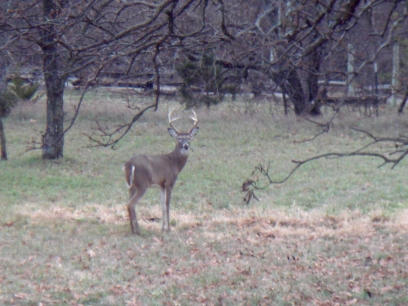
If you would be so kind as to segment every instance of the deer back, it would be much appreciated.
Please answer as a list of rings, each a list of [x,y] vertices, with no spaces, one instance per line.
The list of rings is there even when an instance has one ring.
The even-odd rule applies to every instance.
[[[166,184],[173,185],[176,180],[179,173],[184,166],[187,160],[187,157],[183,158],[176,162],[174,160],[175,156],[171,154],[162,154],[151,156],[141,155],[134,155],[125,165],[125,175],[128,186],[142,187],[142,186],[147,188],[156,185],[162,187]]]

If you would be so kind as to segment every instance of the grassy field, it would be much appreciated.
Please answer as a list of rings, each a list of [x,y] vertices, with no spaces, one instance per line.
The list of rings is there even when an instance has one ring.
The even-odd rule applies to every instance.
[[[159,111],[149,113],[136,123],[132,130],[115,149],[90,147],[85,133],[90,133],[96,119],[105,127],[114,127],[133,115],[125,106],[125,95],[95,91],[86,96],[80,118],[65,140],[65,158],[57,161],[42,161],[40,151],[26,151],[34,136],[37,140],[45,125],[44,101],[19,105],[5,122],[9,160],[0,164],[0,305],[408,305],[408,194],[407,179],[408,159],[391,171],[389,167],[377,168],[381,161],[368,158],[352,158],[321,160],[304,165],[287,183],[273,186],[256,194],[261,201],[244,204],[241,185],[259,163],[271,163],[272,177],[282,179],[294,165],[290,161],[332,151],[350,151],[366,143],[368,138],[349,130],[349,126],[361,127],[382,135],[408,134],[408,118],[389,114],[383,109],[380,118],[365,118],[345,110],[330,133],[312,142],[298,143],[319,131],[314,125],[291,116],[285,118],[275,106],[267,103],[229,102],[210,109],[197,109],[200,131],[192,144],[193,152],[174,189],[171,212],[172,233],[162,235],[160,197],[157,189],[150,190],[137,207],[142,236],[130,235],[126,205],[128,193],[122,171],[123,164],[135,153],[171,152],[175,144],[167,132],[167,108],[177,104],[164,100]],[[75,93],[66,93],[66,110],[69,116],[76,98]]]

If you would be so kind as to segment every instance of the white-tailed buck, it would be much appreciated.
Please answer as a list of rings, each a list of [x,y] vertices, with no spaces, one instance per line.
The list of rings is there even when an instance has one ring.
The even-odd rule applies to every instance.
[[[161,191],[161,197],[163,220],[162,231],[170,231],[169,222],[170,218],[169,214],[171,195],[179,173],[181,172],[187,161],[189,151],[190,141],[197,133],[199,129],[198,124],[198,119],[196,114],[193,110],[193,114],[190,118],[194,121],[194,125],[188,133],[180,133],[173,127],[172,123],[181,117],[171,119],[172,111],[168,114],[169,123],[170,127],[168,129],[169,134],[177,140],[175,148],[171,153],[151,156],[143,155],[135,155],[125,164],[124,169],[126,181],[129,187],[130,199],[127,205],[129,214],[131,230],[133,234],[140,234],[140,232],[137,220],[136,205],[150,187],[159,187]]]

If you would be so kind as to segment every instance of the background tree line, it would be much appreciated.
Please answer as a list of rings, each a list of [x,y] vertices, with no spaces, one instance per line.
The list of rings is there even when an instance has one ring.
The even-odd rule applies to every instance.
[[[365,96],[378,105],[386,96],[378,90],[378,84],[392,84],[391,90],[406,98],[408,92],[405,78],[407,50],[407,1],[361,0],[274,1],[270,0],[214,0],[96,1],[54,0],[0,1],[0,40],[2,96],[6,97],[8,79],[17,72],[27,73],[44,82],[47,100],[47,123],[39,141],[33,147],[42,150],[43,159],[63,158],[64,135],[72,127],[80,110],[83,96],[79,99],[74,117],[64,118],[64,90],[69,79],[74,79],[83,94],[92,86],[131,86],[145,89],[156,97],[154,103],[136,106],[133,119],[114,131],[100,130],[90,136],[96,145],[114,146],[146,111],[158,108],[164,84],[178,87],[181,100],[188,106],[199,104],[211,105],[220,102],[226,94],[251,93],[255,95],[271,94],[277,91],[282,93],[286,112],[292,109],[297,116],[320,116],[322,104],[329,103],[342,104],[349,101],[343,98],[336,101],[333,96],[333,81],[345,83],[341,97],[349,96],[353,101]],[[400,58],[400,65],[392,65],[396,58]]]

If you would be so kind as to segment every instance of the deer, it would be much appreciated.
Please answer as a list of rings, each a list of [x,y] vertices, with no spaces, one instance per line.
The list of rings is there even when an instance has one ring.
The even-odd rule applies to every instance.
[[[182,117],[172,118],[173,109],[168,111],[168,116],[169,124],[168,131],[171,136],[176,139],[176,144],[174,150],[168,154],[150,155],[134,155],[130,160],[125,163],[124,168],[125,177],[129,190],[129,201],[127,204],[132,234],[140,235],[140,229],[137,221],[136,206],[147,190],[153,187],[158,187],[161,192],[162,216],[162,232],[170,232],[170,227],[169,223],[170,217],[170,204],[172,192],[179,174],[186,164],[188,158],[190,146],[190,141],[198,132],[198,118],[194,110],[190,118],[194,123],[193,127],[187,133],[178,131],[172,124]]]

